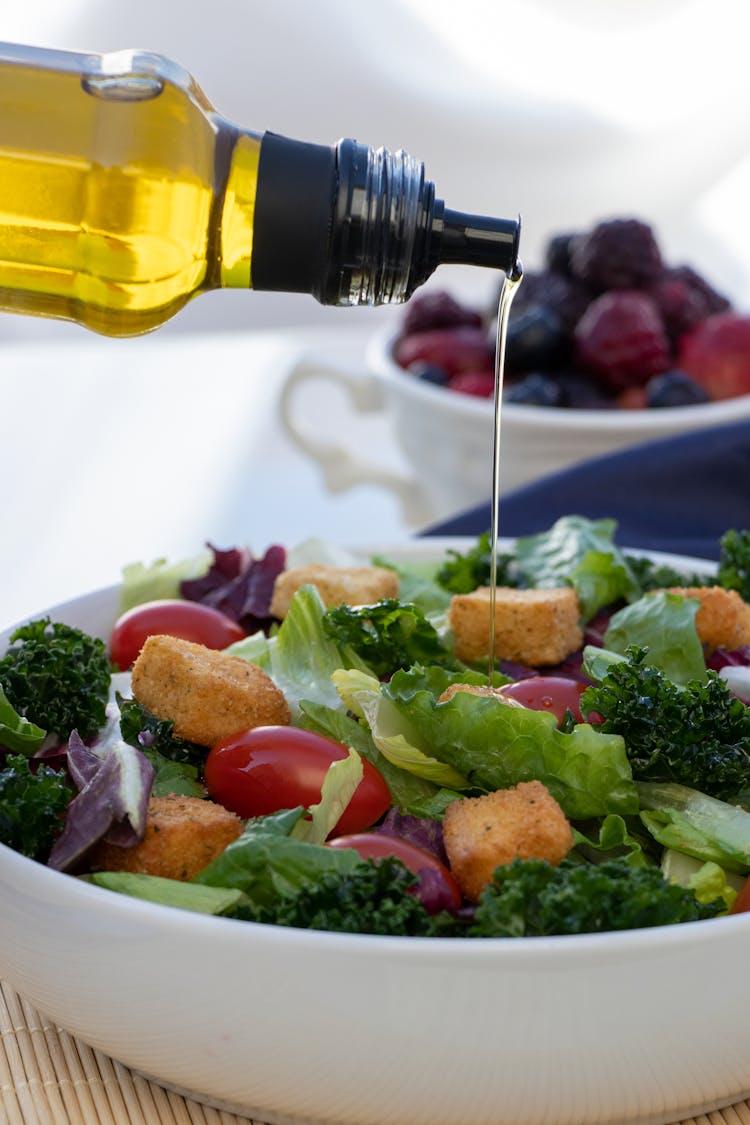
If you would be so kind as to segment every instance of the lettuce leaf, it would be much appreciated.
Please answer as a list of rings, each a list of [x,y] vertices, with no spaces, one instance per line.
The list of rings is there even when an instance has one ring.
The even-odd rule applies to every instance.
[[[661,845],[704,861],[713,861],[730,872],[745,873],[750,869],[750,813],[736,806],[674,782],[637,782],[637,788],[641,806],[640,819],[651,834]]]
[[[583,516],[572,515],[560,518],[547,532],[519,538],[516,545],[516,564],[524,584],[530,587],[554,587],[573,585],[578,597],[583,621],[590,620],[599,609],[621,600],[632,601],[638,598],[642,591],[627,558],[612,541],[617,526],[616,521],[609,519],[591,520]]]
[[[645,596],[612,616],[603,640],[604,648],[622,654],[632,645],[647,649],[646,663],[656,666],[674,683],[684,685],[691,681],[706,681],[707,673],[703,648],[695,626],[695,620],[699,605],[699,601],[662,591]]]
[[[354,849],[329,847],[297,839],[292,834],[297,824],[306,814],[306,810],[300,807],[249,821],[240,837],[228,845],[224,852],[198,874],[191,882],[203,885],[241,890],[254,907],[272,904],[278,896],[293,896],[305,883],[314,882],[326,871],[350,872],[362,861]]]
[[[492,697],[458,693],[445,703],[437,703],[438,697],[457,678],[439,667],[397,672],[388,684],[379,685],[378,698],[364,698],[367,693],[355,695],[368,719],[376,745],[402,768],[428,776],[448,788],[490,791],[536,778],[547,786],[570,819],[586,819],[614,812],[625,814],[638,812],[638,799],[621,737],[600,734],[587,724],[577,725],[570,734],[560,732],[551,714],[510,706]],[[450,781],[442,780],[435,762],[450,768]]]
[[[276,633],[270,637],[257,633],[230,646],[226,651],[255,663],[265,670],[285,696],[290,707],[293,723],[299,719],[302,700],[321,703],[334,709],[342,709],[343,705],[332,681],[332,673],[340,668],[357,668],[369,673],[369,667],[349,646],[341,645],[326,635],[323,623],[326,607],[315,586],[302,586],[295,594],[286,616]]]

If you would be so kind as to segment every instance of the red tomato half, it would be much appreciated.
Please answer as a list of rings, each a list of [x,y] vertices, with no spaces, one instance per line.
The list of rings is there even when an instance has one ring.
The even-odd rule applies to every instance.
[[[244,630],[229,617],[217,610],[200,603],[175,599],[167,599],[144,603],[124,613],[116,622],[110,637],[110,658],[123,671],[130,668],[139,654],[146,639],[152,635],[166,635],[201,644],[213,649],[223,649],[247,636]]]
[[[243,818],[260,816],[299,806],[308,807],[319,802],[326,773],[331,764],[348,756],[348,749],[338,742],[313,732],[288,726],[265,726],[239,732],[220,741],[210,751],[205,764],[204,777],[209,796]],[[372,826],[391,806],[390,791],[381,774],[363,759],[364,775],[351,800],[334,829],[335,834],[358,832]]]
[[[738,893],[736,898],[732,906],[730,913],[750,912],[750,876],[745,881]]]
[[[571,711],[576,722],[580,723],[584,721],[580,707],[580,699],[587,685],[566,677],[550,676],[532,676],[503,686],[499,689],[502,693],[531,709],[551,712],[557,719],[558,723],[562,720],[567,710]]]
[[[437,896],[434,886],[428,888],[430,897],[438,909],[458,910],[462,902],[461,892],[449,869],[432,853],[397,837],[392,837],[382,833],[359,833],[339,836],[327,842],[328,846],[340,848],[348,847],[355,849],[362,859],[378,860],[387,857],[396,857],[412,872],[418,876],[426,872],[430,880],[437,880]],[[429,910],[428,904],[425,900],[424,905]]]

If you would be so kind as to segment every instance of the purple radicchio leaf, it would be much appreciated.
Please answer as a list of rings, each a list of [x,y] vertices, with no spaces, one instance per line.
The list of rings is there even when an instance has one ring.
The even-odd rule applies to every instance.
[[[142,753],[117,737],[104,746],[97,744],[97,752],[87,748],[75,730],[70,736],[68,754],[70,772],[80,792],[69,805],[64,829],[53,846],[48,862],[49,867],[62,871],[70,870],[95,843],[104,841],[122,846],[133,846],[144,837],[148,804],[153,778],[153,768]]]
[[[185,580],[180,585],[180,595],[188,600],[199,602],[221,611],[243,627],[248,634],[269,628],[274,619],[270,616],[270,606],[276,577],[284,570],[286,563],[286,550],[278,545],[271,546],[262,557],[257,558],[246,548],[233,548],[221,550],[207,544],[213,555],[213,562],[207,573],[200,578]]]
[[[397,838],[431,853],[443,863],[447,865],[447,858],[443,842],[442,823],[436,819],[399,813],[396,808],[391,808],[381,823],[374,831],[389,836]]]

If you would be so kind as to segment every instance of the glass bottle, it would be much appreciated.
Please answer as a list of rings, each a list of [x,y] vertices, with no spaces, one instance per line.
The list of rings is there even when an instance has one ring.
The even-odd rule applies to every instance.
[[[109,336],[132,336],[158,327],[200,292],[225,287],[310,293],[325,305],[401,303],[443,262],[461,262],[512,271],[518,258],[519,222],[464,214],[444,207],[420,164],[405,153],[372,149],[347,138],[330,147],[242,129],[219,116],[191,76],[170,60],[148,52],[128,51],[100,55],[0,44],[0,309],[70,319]]]

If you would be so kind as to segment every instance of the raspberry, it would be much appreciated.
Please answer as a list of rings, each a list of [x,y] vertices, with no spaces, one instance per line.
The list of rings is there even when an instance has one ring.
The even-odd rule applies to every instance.
[[[599,223],[592,231],[575,239],[571,247],[571,268],[573,275],[599,293],[609,290],[642,288],[655,282],[663,268],[661,254],[651,227],[635,219],[614,219]]]
[[[416,362],[425,362],[442,367],[449,376],[464,370],[493,369],[494,348],[483,329],[470,326],[459,326],[454,328],[434,329],[402,336],[394,345],[394,358],[401,367],[409,368]]]
[[[575,338],[578,362],[587,370],[598,375],[602,381],[616,391],[645,384],[651,376],[666,370],[672,365],[669,343],[661,317],[653,300],[643,293],[623,290],[604,294],[593,301],[576,327]]]
[[[493,375],[488,372],[467,370],[452,377],[449,383],[450,390],[482,398],[490,398],[494,396],[495,383]]]
[[[678,366],[704,387],[712,400],[722,400],[750,393],[750,316],[744,316],[730,312],[716,314],[702,321],[681,339],[678,354]]]
[[[713,289],[702,277],[689,267],[685,266],[665,270],[649,290],[649,294],[653,297],[660,309],[670,337],[675,340],[708,316],[730,309],[729,301]]]
[[[443,291],[435,291],[416,295],[406,305],[403,318],[403,334],[427,331],[431,329],[464,326],[481,326],[482,318],[479,312],[462,305],[448,293]]]

